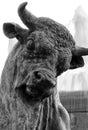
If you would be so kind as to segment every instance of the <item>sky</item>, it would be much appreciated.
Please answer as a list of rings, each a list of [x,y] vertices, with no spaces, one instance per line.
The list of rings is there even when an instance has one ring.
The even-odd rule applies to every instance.
[[[28,4],[26,8],[36,16],[39,17],[43,16],[44,17],[49,17],[60,23],[61,23],[67,26],[70,22],[72,19],[74,15],[74,12],[78,6],[82,6],[82,7],[88,15],[88,0],[29,0],[25,0],[29,3]],[[9,40],[3,33],[3,23],[6,22],[14,22],[19,24],[23,27],[25,28],[25,24],[24,26],[23,24],[18,16],[17,12],[18,6],[21,4],[19,3],[26,2],[23,0],[4,0],[0,2],[0,75],[3,68],[4,64],[8,54],[8,46]]]

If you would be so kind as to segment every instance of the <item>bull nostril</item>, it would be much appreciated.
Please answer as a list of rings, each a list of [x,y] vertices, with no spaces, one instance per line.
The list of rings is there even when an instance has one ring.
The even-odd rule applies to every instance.
[[[42,76],[40,72],[39,71],[35,71],[34,74],[35,77],[39,82],[42,78]]]

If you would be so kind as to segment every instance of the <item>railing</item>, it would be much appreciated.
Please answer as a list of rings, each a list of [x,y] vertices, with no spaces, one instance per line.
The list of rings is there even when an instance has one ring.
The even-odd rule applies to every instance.
[[[61,92],[60,93],[60,99],[62,103],[69,113],[73,113],[78,112],[76,113],[81,112],[88,112],[88,91],[81,91],[67,92],[63,91]]]

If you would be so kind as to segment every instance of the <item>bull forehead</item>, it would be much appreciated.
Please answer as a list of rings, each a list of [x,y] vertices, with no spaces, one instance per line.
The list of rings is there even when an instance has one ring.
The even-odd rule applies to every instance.
[[[40,31],[37,31],[33,32],[29,35],[27,37],[24,44],[19,46],[21,46],[21,48],[18,54],[17,55],[18,66],[24,71],[25,70],[29,72],[30,71],[35,70],[33,69],[44,68],[49,69],[53,71],[53,70],[55,71],[56,64],[58,55],[58,50],[54,48],[54,43],[52,43],[45,33],[46,32]]]
[[[49,30],[46,31],[46,30],[37,30],[31,33],[31,34],[28,34],[27,38],[26,39],[27,39],[27,43],[29,40],[31,40],[35,42],[35,46],[37,46],[38,44],[40,45],[41,44],[41,45],[44,45],[44,44],[49,45],[49,46],[52,45],[52,48],[54,46],[54,42],[52,41],[53,39],[52,37],[54,37],[53,34]],[[48,31],[48,32],[47,32]],[[51,39],[51,40],[50,40]]]
[[[43,60],[46,59],[48,60],[49,57],[54,58],[56,58],[58,54],[58,49],[56,47],[54,41],[50,38],[52,37],[48,37],[46,33],[43,31],[35,31],[33,32],[29,35],[27,37],[25,41],[22,53],[27,56],[28,56],[29,59],[32,60],[34,59],[37,60],[38,63],[39,59]]]

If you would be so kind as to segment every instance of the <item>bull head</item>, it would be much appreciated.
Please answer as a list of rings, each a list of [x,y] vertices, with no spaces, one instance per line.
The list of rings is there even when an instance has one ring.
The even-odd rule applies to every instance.
[[[26,99],[31,101],[44,99],[45,97],[50,96],[53,92],[54,88],[56,85],[56,77],[60,75],[63,72],[69,69],[73,69],[76,68],[81,67],[85,64],[84,63],[82,56],[87,55],[88,55],[88,49],[75,46],[75,42],[72,36],[66,28],[62,25],[48,18],[46,18],[42,17],[38,18],[34,16],[29,12],[25,9],[27,2],[24,2],[19,6],[18,13],[20,17],[23,22],[28,28],[29,29],[24,29],[17,24],[13,23],[4,23],[3,28],[4,32],[7,37],[12,38],[16,37],[18,40],[18,42],[10,54],[5,67],[8,73],[7,76],[9,84],[9,86],[14,86],[14,87],[17,91],[19,90],[22,96],[25,94]],[[4,74],[6,72],[3,72],[3,76]],[[13,71],[9,71],[7,70],[12,70]]]

